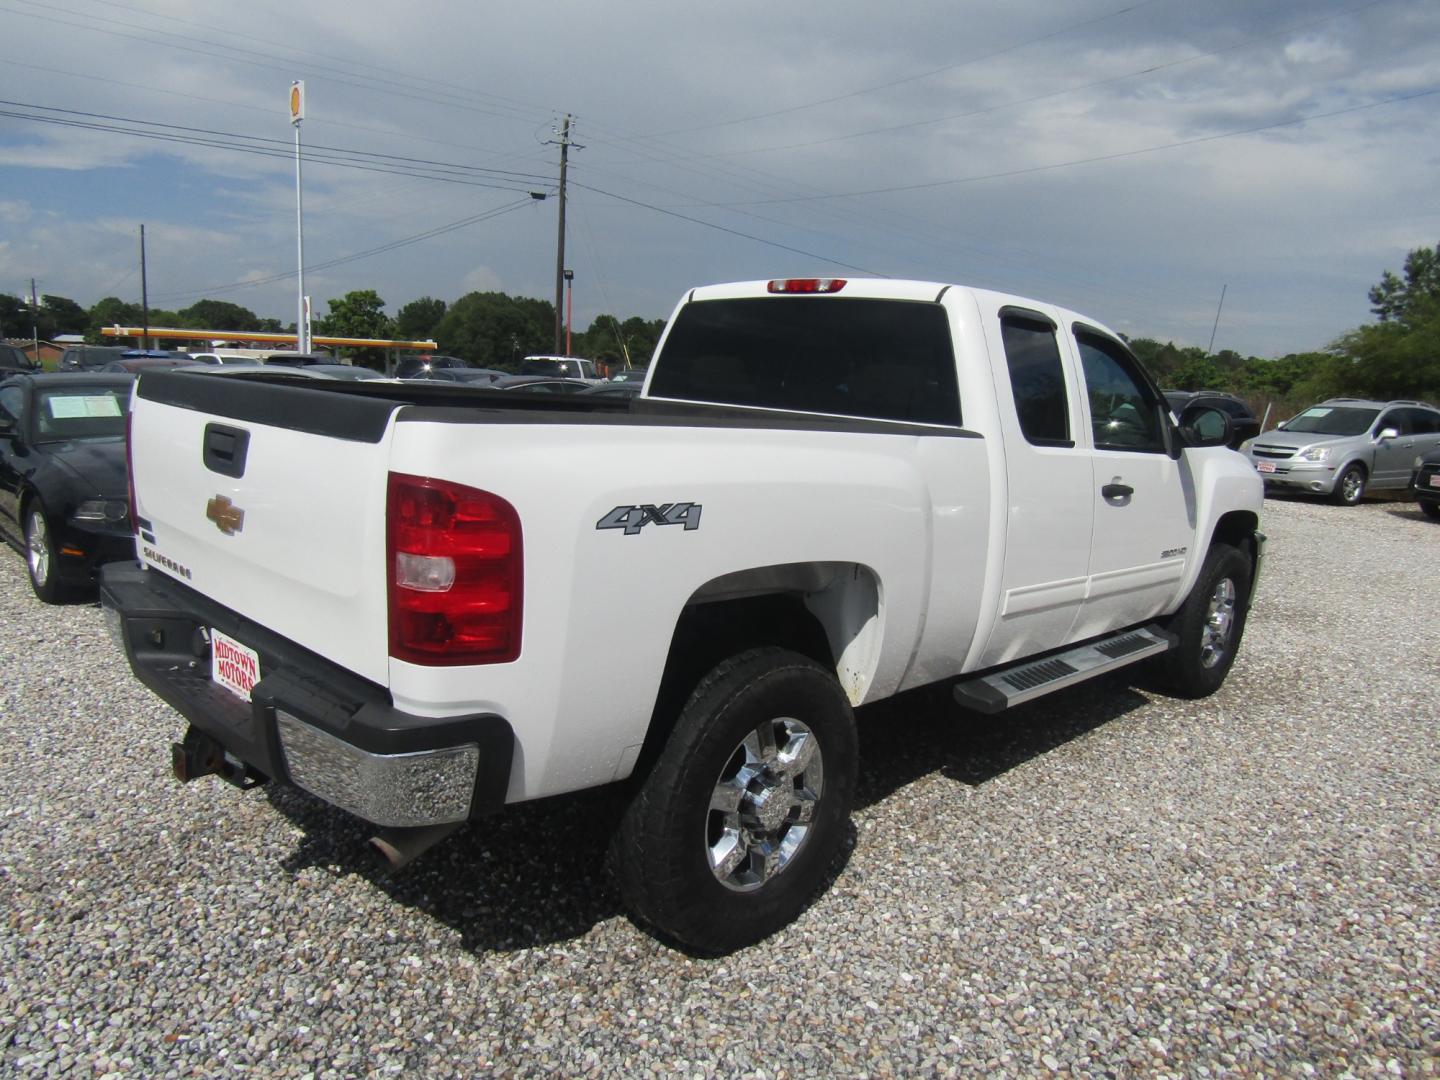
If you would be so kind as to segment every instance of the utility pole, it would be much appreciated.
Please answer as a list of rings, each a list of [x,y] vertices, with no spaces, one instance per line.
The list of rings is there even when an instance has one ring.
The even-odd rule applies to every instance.
[[[566,191],[569,148],[574,144],[578,150],[584,148],[572,142],[570,136],[572,117],[566,114],[558,143],[561,149],[559,179],[559,194],[557,253],[555,277],[555,296],[554,353],[561,354],[563,323],[562,309],[564,297],[565,272]]]
[[[32,363],[38,367],[40,360],[38,346],[38,299],[37,301],[35,280],[32,276],[30,280],[31,291],[32,341]]]
[[[140,267],[142,283],[142,339],[140,345],[141,350],[149,348],[148,335],[148,287],[146,265],[145,234],[145,224],[140,224]]]
[[[1213,345],[1217,331],[1226,291],[1229,283],[1222,285],[1222,291],[1217,308],[1217,313],[1215,319],[1209,344],[1207,347],[1207,355],[1213,354]]]

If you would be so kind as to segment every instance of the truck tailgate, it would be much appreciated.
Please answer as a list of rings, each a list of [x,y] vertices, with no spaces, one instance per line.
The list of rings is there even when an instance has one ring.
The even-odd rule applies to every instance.
[[[387,628],[384,533],[390,418],[400,403],[383,398],[198,373],[179,372],[144,376],[137,388],[132,417],[131,445],[142,561],[152,570],[171,575],[232,610],[379,684],[387,682]]]

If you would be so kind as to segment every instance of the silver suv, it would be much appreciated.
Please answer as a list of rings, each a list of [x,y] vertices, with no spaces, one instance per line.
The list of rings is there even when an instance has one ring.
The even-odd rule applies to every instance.
[[[1440,446],[1440,409],[1425,402],[1405,400],[1379,401],[1336,397],[1308,408],[1271,431],[1263,433],[1240,447],[1263,478],[1267,491],[1274,489],[1327,496],[1344,506],[1357,504],[1367,490],[1408,488],[1417,457]]]

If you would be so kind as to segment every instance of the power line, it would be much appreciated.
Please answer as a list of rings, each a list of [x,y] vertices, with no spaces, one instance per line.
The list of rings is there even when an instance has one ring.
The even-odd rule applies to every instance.
[[[707,204],[715,207],[783,203],[792,203],[931,189],[990,180],[1007,178],[1132,157],[1250,134],[1254,134],[1307,123],[1316,120],[1330,118],[1440,94],[1439,87],[1367,103],[1291,119],[1146,147],[1071,160],[971,176],[859,190],[727,204]]]
[[[1261,41],[1281,36],[1391,1],[1387,0],[1368,0],[1339,13],[1290,24],[1278,29],[1250,37],[1226,47],[1162,63],[1149,65],[1141,69],[1078,84],[1053,91],[942,116],[904,122],[806,141],[743,149],[694,154],[694,158],[700,160],[809,148],[870,136],[942,124],[1047,100],[1192,64],[1250,47]]]
[[[660,137],[706,131],[771,118],[842,101],[923,80],[1022,49],[1029,46],[1067,34],[1075,30],[1120,16],[1150,5],[1157,0],[1141,0],[1126,6],[987,53],[980,54],[955,63],[921,73],[832,96],[749,116],[656,133]]]
[[[306,272],[318,272],[385,253],[470,226],[502,215],[531,204],[533,200],[526,198],[508,203],[496,208],[368,249],[305,266]],[[190,292],[168,294],[157,297],[159,301],[167,302],[236,291],[241,289],[271,284],[298,276],[299,269],[275,273],[264,277],[208,287]]]
[[[832,256],[822,255],[701,219],[579,182],[572,181],[572,186],[596,193],[622,202],[730,235],[749,240],[792,253],[820,260],[829,264],[880,277],[889,277],[890,275],[840,260]]]

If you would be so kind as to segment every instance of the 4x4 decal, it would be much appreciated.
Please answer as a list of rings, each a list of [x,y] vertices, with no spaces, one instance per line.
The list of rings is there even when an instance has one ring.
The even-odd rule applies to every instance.
[[[625,535],[636,535],[647,524],[666,525],[683,525],[686,531],[698,529],[700,524],[702,505],[690,502],[679,502],[670,504],[617,506],[601,518],[596,525],[596,529],[623,529]]]

